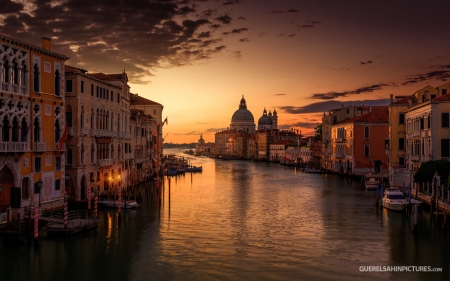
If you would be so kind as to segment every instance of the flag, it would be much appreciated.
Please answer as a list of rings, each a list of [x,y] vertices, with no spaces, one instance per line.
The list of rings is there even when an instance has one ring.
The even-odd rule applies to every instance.
[[[59,155],[62,148],[63,144],[66,140],[67,139],[68,129],[66,125],[62,136],[59,142],[58,149],[58,153]]]
[[[25,136],[23,137],[22,142],[26,142],[27,141],[27,137],[30,130],[31,126],[28,126]]]
[[[167,126],[168,124],[168,117],[166,117],[164,121],[164,124],[165,122]]]

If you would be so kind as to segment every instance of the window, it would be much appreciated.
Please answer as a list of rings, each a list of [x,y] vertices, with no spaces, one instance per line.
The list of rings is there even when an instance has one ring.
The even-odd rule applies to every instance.
[[[84,93],[84,81],[81,81],[80,88],[80,92],[83,93]]]
[[[34,194],[40,194],[40,189],[38,185],[38,182],[35,182],[34,185]]]
[[[34,73],[33,88],[34,92],[39,92],[40,90],[40,75],[39,68],[37,64],[35,64],[34,67]]]
[[[442,89],[442,95],[448,94],[447,93],[447,89]]]
[[[60,156],[56,156],[55,159],[55,169],[56,171],[60,171],[61,169],[61,158]]]
[[[96,86],[96,96],[98,99],[99,95],[99,86]]]
[[[156,115],[156,110],[153,110],[153,114]]]
[[[424,119],[422,116],[420,119],[420,129],[423,130],[424,128]]]
[[[365,139],[369,139],[370,135],[369,132],[369,128],[370,127],[366,126],[364,128],[364,137]]]
[[[29,199],[29,177],[24,177],[22,181],[22,199],[25,199],[23,200]]]
[[[405,114],[403,113],[399,113],[399,124],[405,124]]]
[[[91,84],[91,96],[94,96],[94,86],[95,85]]]
[[[399,138],[399,150],[404,150],[405,148],[405,139],[403,138]]]
[[[35,117],[33,124],[34,124],[33,133],[33,135],[34,139],[33,137],[34,142],[40,142],[40,123],[38,117]]]
[[[60,96],[60,87],[61,89],[60,81],[61,79],[59,70],[56,70],[55,73],[55,81],[54,85],[55,89],[55,94],[56,96]]]
[[[432,99],[436,98],[436,95],[430,95],[430,99],[432,100]]]
[[[66,80],[66,92],[68,93],[72,93],[72,80]]]
[[[67,150],[67,154],[66,158],[67,156],[66,162],[68,165],[72,165],[73,158],[73,154],[72,149],[68,148]]]
[[[120,103],[120,93],[117,93],[117,102]]]
[[[449,126],[449,113],[442,113],[442,128],[448,128]]]
[[[55,191],[57,191],[61,190],[61,181],[60,179],[56,179],[55,182]]]
[[[399,166],[405,166],[405,160],[404,156],[400,156],[398,159],[398,162]]]
[[[39,157],[35,157],[34,165],[35,169],[34,167],[34,172],[41,172],[41,158]]]
[[[72,127],[72,108],[69,104],[66,108],[66,119],[67,125],[68,127]]]
[[[446,157],[450,157],[450,139],[441,139],[441,156],[442,158]]]
[[[367,144],[365,144],[364,147],[364,156],[370,156],[370,146]]]
[[[431,116],[432,115],[428,114],[427,123],[427,128],[431,128]]]

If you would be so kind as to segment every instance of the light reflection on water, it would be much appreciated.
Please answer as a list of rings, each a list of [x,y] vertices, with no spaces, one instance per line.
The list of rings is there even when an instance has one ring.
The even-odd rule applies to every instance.
[[[423,211],[419,215],[419,236],[412,236],[412,219],[408,215],[389,212],[375,208],[375,193],[364,191],[359,183],[331,175],[308,174],[275,164],[252,162],[216,160],[190,157],[191,163],[204,166],[203,173],[171,178],[170,184],[166,181],[161,206],[157,195],[143,190],[143,206],[137,210],[124,210],[120,222],[114,210],[100,210],[100,225],[98,231],[66,239],[42,239],[40,247],[20,250],[4,249],[0,251],[0,269],[11,268],[13,273],[6,271],[5,280],[29,280],[36,275],[41,280],[52,280],[63,275],[66,280],[281,280],[449,280],[450,276],[447,268],[450,263],[448,235],[449,227],[442,228]],[[365,265],[425,265],[444,268],[444,273],[391,273],[359,272],[359,267]]]

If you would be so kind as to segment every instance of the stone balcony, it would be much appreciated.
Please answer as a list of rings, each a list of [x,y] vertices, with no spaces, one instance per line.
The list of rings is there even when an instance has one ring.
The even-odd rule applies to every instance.
[[[124,159],[131,159],[132,155],[131,153],[124,153]]]
[[[33,145],[34,152],[35,151],[43,152],[46,151],[46,142],[35,142]]]
[[[98,159],[97,161],[97,165],[101,167],[108,166],[112,166],[113,164],[113,159]]]
[[[66,151],[66,145],[67,144],[63,143],[61,149],[61,151]],[[58,151],[59,147],[59,143],[55,143],[55,150]]]
[[[20,152],[24,152],[28,151],[28,142],[0,142],[0,152],[15,152],[13,153]]]
[[[82,127],[81,128],[80,132],[82,136],[84,136],[88,135],[88,128]]]
[[[91,133],[90,131],[91,136],[98,136],[98,129],[92,128],[90,129]]]

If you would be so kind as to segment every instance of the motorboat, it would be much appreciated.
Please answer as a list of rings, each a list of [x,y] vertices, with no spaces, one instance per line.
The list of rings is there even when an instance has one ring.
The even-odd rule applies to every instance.
[[[196,167],[198,166],[189,166],[191,167],[186,167],[186,172],[202,172],[202,166]]]
[[[119,200],[112,200],[104,198],[99,198],[98,204],[105,207],[112,208],[118,208],[119,204]],[[134,209],[139,207],[139,204],[134,200],[122,200],[121,204],[121,208],[124,209]]]
[[[369,190],[372,190],[377,188],[377,186],[380,182],[379,178],[375,177],[366,177],[365,182],[365,188]]]
[[[423,202],[413,199],[409,199],[409,201],[399,189],[389,188],[385,190],[382,200],[382,205],[387,209],[395,211],[402,211],[406,209],[409,204],[420,204]]]
[[[308,173],[322,173],[322,170],[313,168],[305,168],[304,171]]]

